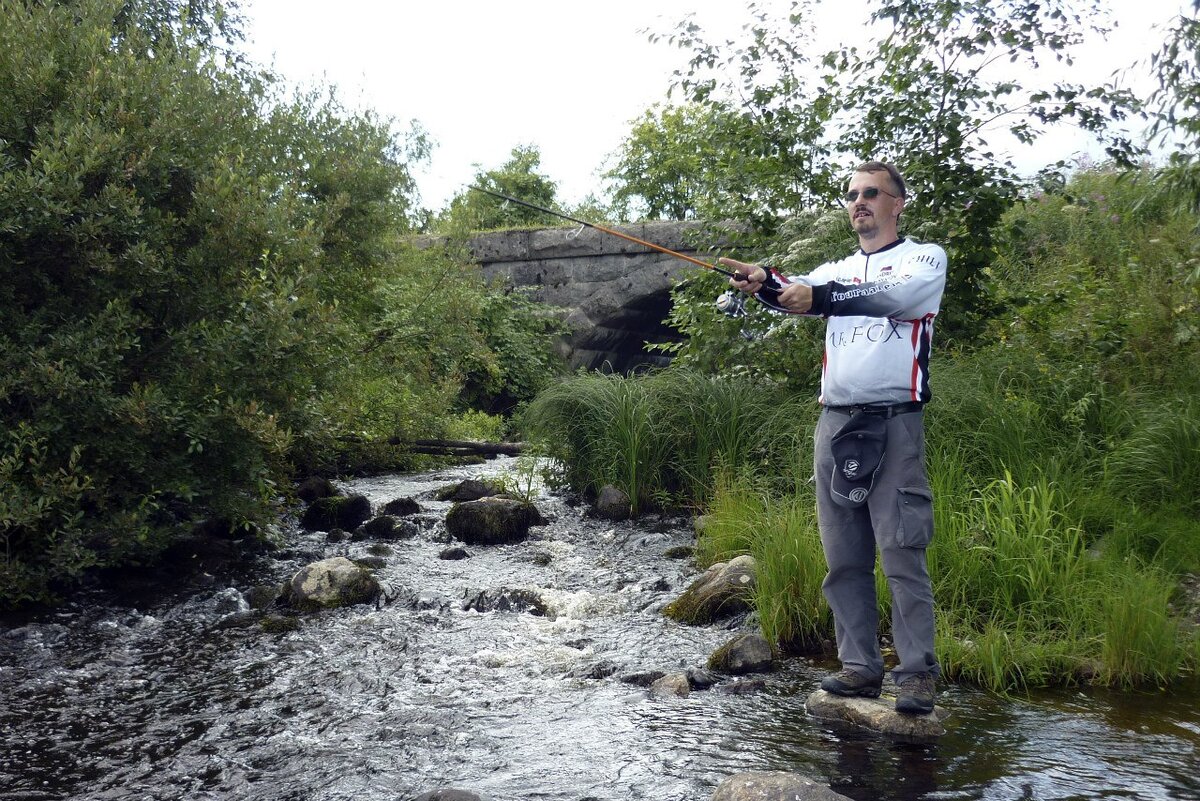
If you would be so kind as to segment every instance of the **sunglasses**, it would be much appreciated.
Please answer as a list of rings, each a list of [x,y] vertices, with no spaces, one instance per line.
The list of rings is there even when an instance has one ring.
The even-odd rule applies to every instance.
[[[899,196],[877,187],[868,187],[861,191],[861,196],[867,200],[875,199],[881,193],[897,199]],[[860,194],[859,190],[849,190],[843,195],[843,199],[848,203],[852,203],[858,200]]]

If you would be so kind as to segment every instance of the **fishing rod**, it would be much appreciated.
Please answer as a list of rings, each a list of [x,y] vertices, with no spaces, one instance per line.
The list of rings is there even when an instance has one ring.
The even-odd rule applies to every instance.
[[[469,188],[534,210],[564,219],[634,243],[679,259],[708,270],[716,272],[739,281],[745,281],[749,277],[737,272],[732,272],[687,255],[622,232],[596,224],[501,193],[471,185]]]

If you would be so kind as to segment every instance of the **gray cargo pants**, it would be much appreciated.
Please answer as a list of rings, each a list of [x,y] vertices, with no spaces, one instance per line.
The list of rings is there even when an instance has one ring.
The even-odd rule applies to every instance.
[[[838,655],[843,666],[874,678],[885,670],[878,642],[878,608],[874,576],[875,552],[878,547],[892,600],[892,635],[899,662],[892,675],[897,684],[916,672],[940,673],[934,651],[934,620],[932,588],[926,562],[926,548],[933,535],[932,496],[925,468],[923,411],[899,414],[888,419],[888,437],[883,464],[866,505],[848,509],[833,502],[828,491],[834,464],[829,441],[852,415],[843,411],[824,409],[816,426],[814,459],[818,520],[828,572],[823,584],[824,594],[833,612]]]

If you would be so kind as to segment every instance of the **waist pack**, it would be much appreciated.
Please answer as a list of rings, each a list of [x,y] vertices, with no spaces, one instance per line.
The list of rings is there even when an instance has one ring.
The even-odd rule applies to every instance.
[[[865,504],[874,486],[877,475],[882,465],[887,443],[887,418],[874,414],[854,414],[832,438],[830,443],[834,464],[830,487],[830,493],[833,501],[842,507],[855,508]]]

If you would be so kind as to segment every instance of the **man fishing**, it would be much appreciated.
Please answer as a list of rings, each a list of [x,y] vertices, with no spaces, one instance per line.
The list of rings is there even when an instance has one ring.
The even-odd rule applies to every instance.
[[[925,552],[933,533],[932,497],[925,467],[923,407],[930,398],[928,367],[934,322],[945,286],[947,259],[942,247],[913,241],[898,235],[898,222],[908,193],[902,176],[893,165],[872,160],[856,168],[844,196],[849,222],[859,238],[860,250],[846,258],[821,265],[807,275],[788,278],[764,267],[723,258],[718,261],[734,271],[729,284],[780,311],[826,318],[826,338],[814,456],[818,521],[828,572],[822,588],[832,610],[841,670],[822,680],[820,688],[840,696],[879,697],[885,668],[878,640],[878,609],[874,576],[875,554],[878,549],[892,599],[892,636],[899,662],[891,674],[898,688],[896,711],[920,715],[933,711],[939,667],[935,657],[933,597]]]

